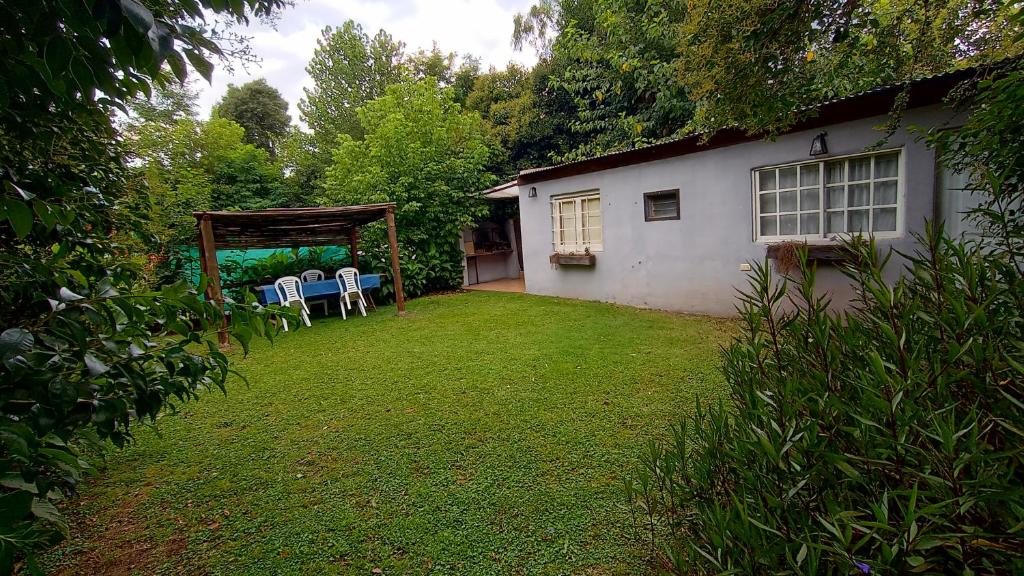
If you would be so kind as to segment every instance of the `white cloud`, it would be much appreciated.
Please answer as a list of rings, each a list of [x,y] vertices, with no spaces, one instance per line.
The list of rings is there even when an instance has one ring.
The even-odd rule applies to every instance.
[[[532,0],[392,0],[388,2],[376,2],[369,0],[299,0],[295,7],[283,11],[276,29],[256,25],[242,32],[252,37],[252,48],[263,61],[245,70],[237,66],[234,75],[215,69],[212,85],[200,81],[200,113],[205,116],[225,91],[228,84],[239,84],[262,77],[279,90],[289,103],[293,122],[299,119],[297,104],[303,93],[302,88],[311,86],[311,81],[305,71],[324,25],[338,26],[350,18],[361,24],[370,36],[383,29],[405,44],[409,53],[421,48],[429,49],[435,40],[444,52],[454,51],[461,55],[470,54],[481,59],[485,70],[490,65],[501,68],[511,61],[532,65],[536,60],[531,51],[516,52],[511,48],[512,22],[514,14],[528,9]]]

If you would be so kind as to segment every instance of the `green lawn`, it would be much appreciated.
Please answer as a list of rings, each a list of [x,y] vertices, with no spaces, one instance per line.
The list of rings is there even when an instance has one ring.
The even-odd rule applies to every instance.
[[[620,481],[650,438],[663,435],[680,414],[692,409],[695,399],[713,397],[722,389],[717,348],[735,333],[735,325],[728,321],[527,295],[472,292],[411,300],[407,317],[397,318],[389,307],[363,318],[314,318],[313,327],[284,335],[272,346],[263,344],[235,365],[250,383],[233,382],[226,397],[214,393],[160,420],[157,430],[139,429],[135,446],[109,456],[107,465],[71,505],[75,537],[47,558],[49,568],[65,574],[368,574],[375,573],[488,574],[630,574],[647,571],[646,550],[633,529],[621,495]]]

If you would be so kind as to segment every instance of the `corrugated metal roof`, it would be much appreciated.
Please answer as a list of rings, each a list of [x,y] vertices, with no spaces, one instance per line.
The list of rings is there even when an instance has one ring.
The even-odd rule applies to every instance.
[[[518,197],[518,179],[516,179],[490,188],[479,192],[479,195],[491,199],[500,199]]]

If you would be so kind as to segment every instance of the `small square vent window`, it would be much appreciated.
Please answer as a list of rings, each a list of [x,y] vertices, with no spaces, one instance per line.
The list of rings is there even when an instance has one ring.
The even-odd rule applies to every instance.
[[[645,221],[676,220],[680,219],[679,193],[678,189],[644,193],[644,205]]]

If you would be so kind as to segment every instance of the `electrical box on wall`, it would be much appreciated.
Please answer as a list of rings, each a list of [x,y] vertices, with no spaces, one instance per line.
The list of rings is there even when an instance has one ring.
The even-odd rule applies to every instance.
[[[751,271],[751,265],[748,263],[741,263],[739,266],[739,270],[742,271],[746,272]]]

